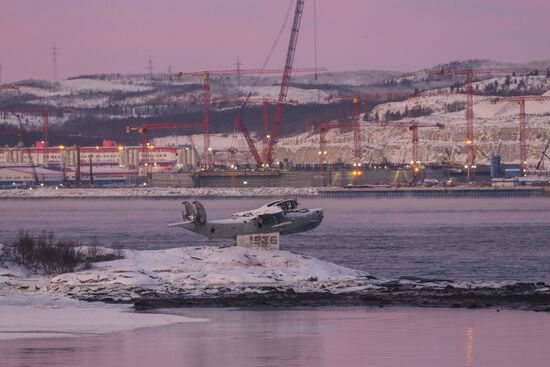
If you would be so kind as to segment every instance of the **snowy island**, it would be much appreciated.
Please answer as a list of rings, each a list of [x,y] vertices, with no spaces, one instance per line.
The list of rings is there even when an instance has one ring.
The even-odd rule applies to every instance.
[[[136,309],[182,306],[238,306],[255,307],[326,306],[420,306],[424,307],[513,308],[550,311],[550,287],[544,283],[480,282],[460,282],[445,280],[413,278],[379,279],[366,273],[288,251],[254,249],[234,246],[228,247],[207,246],[144,251],[126,250],[125,259],[95,263],[88,269],[50,277],[36,276],[30,277],[14,269],[0,269],[0,288],[5,296],[37,295],[52,297],[66,297],[83,301],[130,304]]]

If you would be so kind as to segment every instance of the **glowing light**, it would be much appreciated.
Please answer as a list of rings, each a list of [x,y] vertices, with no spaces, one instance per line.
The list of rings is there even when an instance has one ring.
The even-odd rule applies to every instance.
[[[65,150],[65,146],[63,145],[59,145],[59,149],[63,150],[64,148]]]
[[[122,146],[118,146],[118,150],[121,151],[125,148]],[[96,149],[99,149],[99,147],[96,147]]]

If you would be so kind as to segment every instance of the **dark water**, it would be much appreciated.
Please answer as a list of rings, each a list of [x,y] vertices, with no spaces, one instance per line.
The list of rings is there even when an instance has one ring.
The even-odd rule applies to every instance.
[[[550,315],[545,313],[510,311],[422,309],[335,309],[253,311],[209,309],[176,309],[168,312],[210,319],[206,322],[178,324],[168,326],[100,336],[75,338],[0,341],[0,365],[5,367],[18,366],[116,366],[126,367],[157,366],[207,366],[246,367],[259,366],[351,367],[360,366],[387,367],[546,367],[550,358]]]
[[[325,209],[325,220],[319,228],[309,232],[283,237],[283,248],[303,253],[350,267],[364,270],[381,277],[396,277],[409,275],[467,280],[506,280],[550,282],[550,199],[540,198],[510,199],[408,199],[359,199],[353,200],[321,199],[305,199],[300,202],[303,207],[321,207]],[[0,241],[10,242],[21,228],[35,231],[52,230],[60,237],[77,237],[86,242],[95,239],[106,245],[118,242],[129,248],[148,249],[212,244],[200,236],[175,228],[168,229],[166,224],[180,220],[180,200],[136,199],[46,199],[42,200],[0,200]],[[225,200],[203,200],[210,219],[223,218],[233,213],[262,205],[266,201],[259,199],[229,199]]]

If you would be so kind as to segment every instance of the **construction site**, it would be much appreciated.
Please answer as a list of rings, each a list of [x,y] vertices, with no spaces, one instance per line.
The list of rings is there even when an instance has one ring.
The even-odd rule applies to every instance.
[[[317,187],[378,188],[460,185],[510,187],[530,185],[543,186],[549,183],[549,172],[545,167],[545,160],[550,158],[550,86],[545,85],[550,73],[539,67],[469,67],[435,68],[423,74],[436,87],[392,90],[355,91],[333,94],[316,89],[317,96],[305,101],[289,97],[292,74],[303,74],[316,80],[328,71],[322,67],[294,68],[294,57],[297,47],[304,2],[297,0],[283,69],[244,68],[238,63],[236,69],[169,73],[166,83],[174,90],[181,89],[180,96],[147,98],[147,110],[154,109],[155,122],[142,121],[126,124],[124,142],[118,142],[107,132],[95,138],[98,145],[50,144],[50,113],[59,116],[76,114],[72,106],[3,103],[0,107],[0,117],[11,122],[0,129],[0,135],[12,142],[0,148],[0,186],[4,188],[46,186],[89,187],[109,185],[126,186],[199,187]],[[271,94],[261,95],[261,90],[239,95],[212,95],[212,81],[234,80],[239,84],[247,77],[264,77],[279,78],[277,96]],[[285,111],[300,105],[337,111],[338,119],[307,121],[307,128],[292,134],[280,132],[286,126]],[[177,105],[188,105],[200,110],[200,121],[157,122],[164,110]],[[30,88],[16,84],[0,85],[0,92],[8,102],[20,93],[29,93]],[[543,86],[540,94],[522,94],[519,87],[512,91],[511,85],[525,82]],[[214,127],[216,117],[221,112],[232,115],[232,126],[218,132]],[[260,112],[261,121],[253,121],[253,125],[262,128],[251,131],[245,112],[252,109]],[[485,93],[488,83],[507,86],[508,95]],[[182,89],[197,81],[202,92],[194,96]],[[132,107],[132,117],[138,108],[145,109],[144,103]],[[397,79],[403,86],[413,79]],[[35,124],[29,124],[29,116],[35,117]]]

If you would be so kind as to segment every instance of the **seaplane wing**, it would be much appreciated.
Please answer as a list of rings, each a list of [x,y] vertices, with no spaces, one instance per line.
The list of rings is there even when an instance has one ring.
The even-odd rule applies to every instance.
[[[298,205],[296,200],[289,199],[287,200],[279,200],[268,203],[264,205],[259,208],[243,212],[239,212],[232,215],[233,218],[240,217],[249,217],[254,218],[263,215],[273,215],[285,212],[286,211],[295,209]]]

